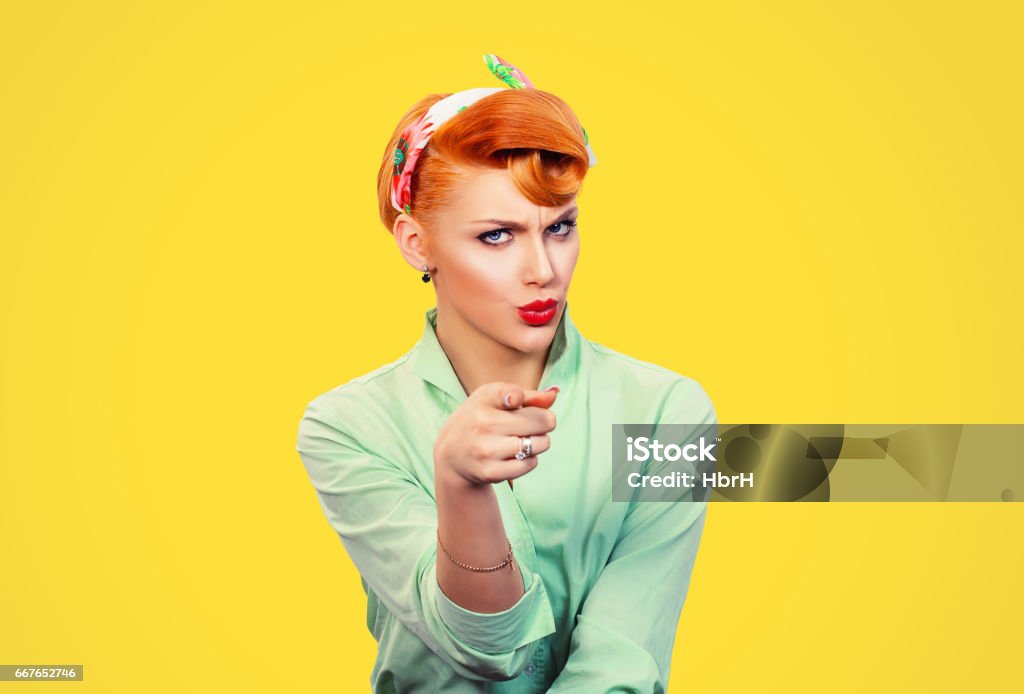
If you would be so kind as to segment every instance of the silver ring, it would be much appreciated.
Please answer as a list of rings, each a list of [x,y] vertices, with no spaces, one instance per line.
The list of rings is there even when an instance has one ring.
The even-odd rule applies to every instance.
[[[528,437],[519,437],[519,449],[514,457],[518,460],[521,461],[528,457],[532,456],[532,442],[531,437],[527,436]]]

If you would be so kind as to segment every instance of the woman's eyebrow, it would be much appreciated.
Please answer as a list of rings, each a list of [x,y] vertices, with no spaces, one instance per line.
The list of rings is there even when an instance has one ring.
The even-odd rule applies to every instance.
[[[493,219],[483,219],[481,220],[475,220],[470,224],[487,224],[499,226],[503,228],[511,230],[524,231],[527,227],[518,222]],[[565,212],[556,219],[551,222],[548,226],[564,221],[573,215],[578,212],[578,207],[574,206]]]

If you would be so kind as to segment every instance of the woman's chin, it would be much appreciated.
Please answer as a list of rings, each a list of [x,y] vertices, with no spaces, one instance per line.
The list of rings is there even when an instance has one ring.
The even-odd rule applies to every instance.
[[[517,327],[515,335],[514,343],[521,352],[532,353],[542,351],[548,348],[553,338],[555,328],[555,324],[549,324],[538,326],[533,326],[523,323]]]

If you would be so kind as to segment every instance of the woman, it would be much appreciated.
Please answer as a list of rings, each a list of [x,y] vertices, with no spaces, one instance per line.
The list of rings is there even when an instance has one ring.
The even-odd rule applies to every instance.
[[[314,398],[300,423],[298,449],[329,521],[360,572],[368,600],[367,624],[380,646],[371,679],[374,692],[662,692],[667,685],[673,643],[705,519],[706,504],[612,501],[611,435],[616,422],[699,423],[702,434],[716,426],[714,406],[696,381],[585,340],[570,319],[566,297],[580,248],[577,195],[594,156],[584,129],[562,99],[536,89],[517,68],[488,54],[487,67],[509,86],[425,97],[405,114],[391,139],[378,177],[381,217],[406,261],[435,286],[437,305],[426,313],[422,339],[400,359]]]

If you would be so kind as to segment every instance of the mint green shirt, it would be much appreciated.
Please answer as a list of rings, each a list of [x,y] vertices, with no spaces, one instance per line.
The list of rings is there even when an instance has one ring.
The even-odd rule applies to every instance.
[[[581,692],[665,692],[673,645],[706,516],[706,502],[612,502],[611,429],[615,423],[717,423],[713,405],[698,382],[655,365],[634,359],[585,339],[572,323],[567,306],[556,332],[539,387],[560,386],[560,394],[551,409],[558,415],[550,450],[540,455],[538,467],[514,481],[514,490],[505,482],[494,485],[504,526],[523,576],[525,593],[515,605],[499,613],[476,613],[453,603],[437,585],[433,445],[443,422],[467,397],[435,334],[436,307],[427,311],[422,338],[402,358],[318,396],[309,403],[299,427],[297,448],[326,516],[361,575],[367,598],[367,626],[380,645],[371,676],[372,692]]]

